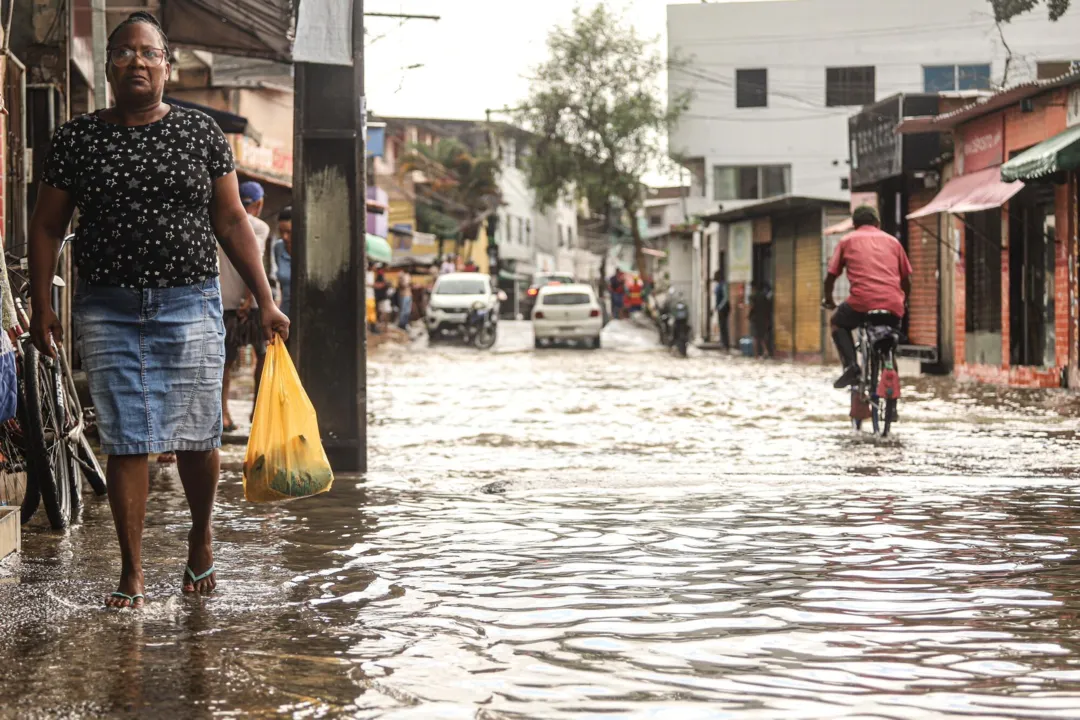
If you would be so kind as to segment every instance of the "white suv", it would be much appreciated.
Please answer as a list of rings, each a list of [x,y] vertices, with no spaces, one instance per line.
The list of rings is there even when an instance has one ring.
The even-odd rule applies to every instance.
[[[492,311],[494,319],[498,317],[499,295],[489,275],[481,273],[451,273],[439,277],[434,285],[426,313],[425,322],[430,338],[449,332],[458,333],[462,329],[470,311],[476,303],[482,303],[484,307]]]

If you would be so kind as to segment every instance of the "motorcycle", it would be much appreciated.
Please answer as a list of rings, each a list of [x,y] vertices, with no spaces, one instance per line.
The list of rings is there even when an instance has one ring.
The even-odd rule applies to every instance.
[[[658,320],[661,345],[671,348],[676,348],[680,356],[686,357],[690,339],[689,306],[680,296],[669,296],[661,307]]]
[[[497,337],[497,324],[495,311],[482,302],[477,301],[471,307],[462,330],[463,338],[466,344],[474,345],[478,349],[485,350],[490,349],[495,344]]]

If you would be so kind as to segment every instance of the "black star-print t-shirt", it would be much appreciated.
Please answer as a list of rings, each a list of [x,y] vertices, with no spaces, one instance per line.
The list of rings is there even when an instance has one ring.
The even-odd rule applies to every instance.
[[[173,106],[162,119],[145,126],[127,127],[108,123],[95,114],[79,116],[57,129],[45,163],[44,183],[73,194],[80,214],[75,236],[76,262],[80,277],[92,284],[136,288],[160,288],[193,285],[218,275],[217,242],[209,217],[213,181],[235,170],[230,146],[217,124],[203,112]]]

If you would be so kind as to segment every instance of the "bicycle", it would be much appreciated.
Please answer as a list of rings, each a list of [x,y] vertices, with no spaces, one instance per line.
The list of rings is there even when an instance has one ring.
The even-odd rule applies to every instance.
[[[873,434],[885,439],[890,434],[893,423],[898,419],[897,405],[900,394],[900,381],[896,366],[896,351],[901,341],[900,332],[890,322],[895,316],[887,311],[878,310],[868,313],[869,319],[856,330],[856,348],[863,372],[857,384],[852,386],[851,419],[853,429],[861,432],[865,419],[871,419]]]
[[[17,416],[0,430],[0,446],[3,450],[8,472],[25,470],[27,477],[26,490],[21,508],[21,519],[24,524],[34,515],[40,504],[44,504],[51,526],[61,530],[77,519],[82,503],[82,480],[86,479],[97,496],[107,494],[105,475],[86,436],[86,414],[82,408],[62,343],[53,344],[57,360],[41,354],[29,338],[29,283],[26,259],[15,256],[9,251],[5,255],[9,288],[15,312],[15,325],[10,331],[15,349],[19,392]],[[61,244],[61,256],[73,236],[68,235]],[[56,276],[53,285],[64,288],[64,281]]]

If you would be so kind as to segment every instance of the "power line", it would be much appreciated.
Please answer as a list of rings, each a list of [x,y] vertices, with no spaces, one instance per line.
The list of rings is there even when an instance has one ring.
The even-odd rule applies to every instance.
[[[696,40],[689,40],[676,43],[668,42],[673,46],[714,45],[719,44],[730,45],[776,43],[795,40],[818,41],[858,38],[872,38],[914,33],[925,34],[928,29],[925,24],[876,29],[846,30],[832,33],[759,35],[729,36]],[[977,29],[992,32],[996,25],[990,13],[975,12],[970,22],[932,26],[932,31],[970,29],[973,24],[983,20],[988,24]],[[1044,18],[1034,16],[1013,20],[1009,25],[1041,23],[1050,27],[1052,23]]]

